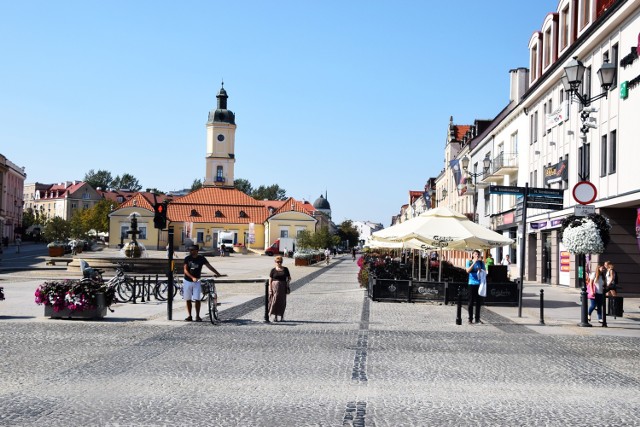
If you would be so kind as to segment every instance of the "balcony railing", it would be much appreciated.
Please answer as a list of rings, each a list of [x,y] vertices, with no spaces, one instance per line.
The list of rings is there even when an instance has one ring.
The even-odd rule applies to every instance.
[[[492,159],[491,164],[489,169],[483,176],[483,180],[489,178],[493,176],[498,176],[507,175],[517,171],[518,167],[518,153],[503,153],[505,152],[499,154],[499,155]]]

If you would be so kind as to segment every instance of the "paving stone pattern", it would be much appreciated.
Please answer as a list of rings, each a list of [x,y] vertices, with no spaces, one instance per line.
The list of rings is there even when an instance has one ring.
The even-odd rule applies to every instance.
[[[338,261],[294,284],[283,323],[264,323],[263,296],[222,312],[222,324],[184,323],[176,327],[146,322],[96,322],[78,321],[22,322],[3,321],[0,327],[0,425],[6,426],[155,426],[174,425],[197,426],[511,426],[522,425],[579,426],[589,425],[622,426],[640,425],[640,338],[542,335],[488,310],[483,310],[484,324],[455,326],[455,306],[370,302],[356,282],[357,267],[349,260]]]

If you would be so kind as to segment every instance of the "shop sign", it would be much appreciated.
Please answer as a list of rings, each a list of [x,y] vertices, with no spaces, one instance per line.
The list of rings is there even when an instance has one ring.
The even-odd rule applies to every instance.
[[[545,185],[559,182],[568,180],[568,160],[563,160],[554,165],[550,166],[544,168],[544,181]]]

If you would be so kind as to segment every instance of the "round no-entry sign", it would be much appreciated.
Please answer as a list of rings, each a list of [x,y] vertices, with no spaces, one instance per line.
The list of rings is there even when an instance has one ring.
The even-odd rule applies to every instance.
[[[597,195],[597,190],[594,184],[588,181],[581,181],[576,184],[573,189],[573,196],[574,200],[580,204],[585,205],[592,203],[596,199]]]

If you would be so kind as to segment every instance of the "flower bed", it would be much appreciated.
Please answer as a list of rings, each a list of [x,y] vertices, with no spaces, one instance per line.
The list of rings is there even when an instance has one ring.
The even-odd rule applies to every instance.
[[[106,308],[116,302],[114,289],[107,286],[104,283],[93,280],[67,280],[45,282],[36,289],[35,294],[35,300],[36,304],[45,306],[45,311],[51,313],[63,313],[71,315],[101,308],[106,312]],[[103,297],[100,295],[104,295],[104,302],[100,301]]]

